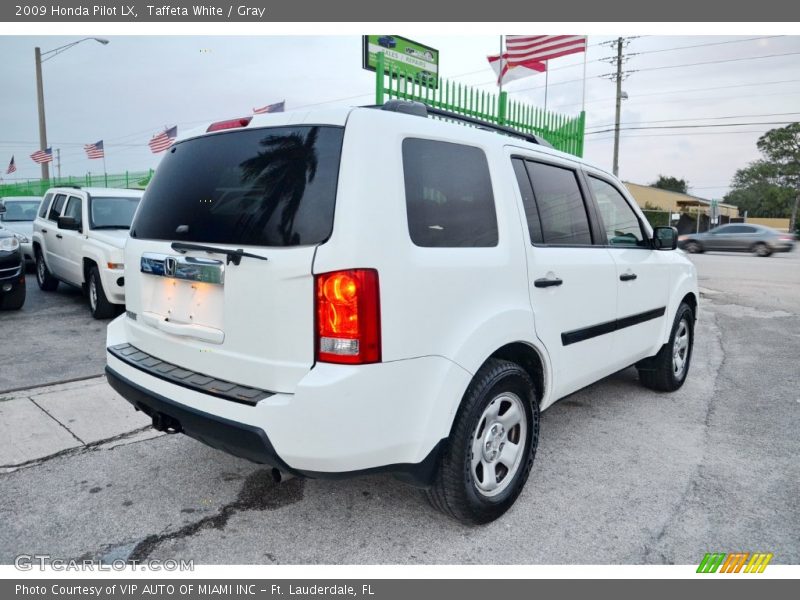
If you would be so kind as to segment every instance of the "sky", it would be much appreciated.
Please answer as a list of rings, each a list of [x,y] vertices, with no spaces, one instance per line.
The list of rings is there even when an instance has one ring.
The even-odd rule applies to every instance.
[[[109,45],[86,41],[42,64],[49,144],[61,151],[62,176],[103,172],[102,160],[87,160],[82,145],[104,140],[108,173],[156,168],[161,156],[149,152],[147,141],[166,126],[178,125],[179,131],[213,121],[250,114],[253,108],[285,99],[286,109],[373,104],[375,74],[361,69],[361,39],[357,36],[217,36],[108,36]],[[759,157],[755,142],[766,130],[800,119],[800,36],[638,36],[627,40],[623,89],[629,97],[622,104],[620,156],[620,178],[649,185],[661,174],[687,179],[691,193],[707,198],[722,198],[736,170]],[[40,168],[28,156],[39,147],[33,47],[40,46],[44,52],[81,38],[52,36],[4,36],[0,38],[0,78],[0,177],[6,182],[40,177]],[[617,52],[607,44],[612,37],[590,37],[586,61],[586,97],[587,127],[585,159],[611,171],[613,139],[614,116],[615,84],[605,76],[615,68],[605,60]],[[498,36],[407,36],[440,50],[440,75],[489,91],[497,89],[485,55],[498,52]],[[552,60],[547,78],[547,108],[570,116],[581,111],[583,54]],[[543,107],[546,98],[544,73],[508,84],[509,97]],[[17,173],[4,174],[12,153],[16,157]],[[716,125],[712,127],[676,127],[689,125]]]

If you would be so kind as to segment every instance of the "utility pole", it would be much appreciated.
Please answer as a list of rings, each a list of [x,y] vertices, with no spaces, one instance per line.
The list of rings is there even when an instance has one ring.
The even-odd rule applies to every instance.
[[[40,150],[44,151],[47,147],[47,141],[45,115],[42,74],[42,66],[41,51],[39,47],[35,47],[35,65],[38,108],[39,134],[40,142]],[[41,162],[41,176],[43,181],[49,180],[49,164],[46,162]]]
[[[57,179],[61,180],[61,166],[60,153],[60,149],[56,149],[56,167]]]
[[[623,37],[618,37],[617,42],[616,73],[615,77],[616,85],[615,125],[614,132],[613,167],[613,174],[618,177],[619,171],[619,147],[620,127],[622,92],[622,80],[623,76],[622,71],[623,55]]]

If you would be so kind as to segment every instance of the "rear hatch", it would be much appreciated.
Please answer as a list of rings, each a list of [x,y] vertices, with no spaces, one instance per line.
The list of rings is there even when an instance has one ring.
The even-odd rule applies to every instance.
[[[125,250],[127,327],[128,341],[143,351],[169,363],[219,379],[274,392],[290,392],[314,364],[314,291],[312,269],[315,249],[331,235],[344,128],[336,126],[283,126],[221,132],[176,143],[166,154],[140,203]]]

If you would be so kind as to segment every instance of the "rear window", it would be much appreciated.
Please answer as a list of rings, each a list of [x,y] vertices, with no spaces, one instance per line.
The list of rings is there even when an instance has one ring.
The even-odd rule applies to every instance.
[[[408,224],[410,236],[415,245],[423,247],[483,247],[496,246],[498,242],[497,220],[488,163],[484,153],[480,148],[445,142],[411,138],[403,140],[402,151]]]
[[[295,246],[321,243],[329,237],[332,230],[336,191],[344,128],[330,126],[303,126],[246,130],[217,134],[178,143],[167,152],[146,191],[132,226],[131,236],[136,238],[264,246]]]
[[[135,212],[140,200],[138,197],[102,197],[92,196],[90,199],[90,227],[93,229],[128,229],[131,225]]]

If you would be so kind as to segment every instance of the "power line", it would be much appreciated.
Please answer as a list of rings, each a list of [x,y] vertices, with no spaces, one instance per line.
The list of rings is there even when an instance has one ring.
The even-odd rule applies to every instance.
[[[640,126],[619,128],[622,130],[641,130],[664,129],[682,129],[705,128],[730,127],[740,126],[761,125],[787,125],[795,121],[782,121],[780,122],[754,122],[738,123],[716,124],[677,125],[661,126]],[[615,128],[611,128],[603,130],[590,132],[585,133],[588,135],[611,132]]]
[[[770,117],[800,115],[800,112],[788,112],[786,113],[778,113],[756,114],[708,117],[685,118],[679,119],[668,119],[648,121],[630,122],[624,122],[620,125],[638,125],[658,123],[668,123],[684,121],[707,120],[722,120],[736,118],[747,118]],[[592,128],[607,127],[613,126],[615,124],[610,123],[602,125],[592,126]]]

